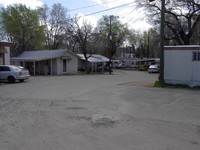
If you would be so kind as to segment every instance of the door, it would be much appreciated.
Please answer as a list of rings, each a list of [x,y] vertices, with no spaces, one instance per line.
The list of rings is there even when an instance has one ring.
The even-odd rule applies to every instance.
[[[0,53],[0,65],[3,65],[3,57],[4,57],[2,53]]]
[[[195,51],[194,53],[193,51],[193,57],[192,61],[193,59],[192,64],[192,80],[198,82],[196,81],[200,82],[200,52]]]
[[[193,72],[192,70],[193,81],[200,81],[200,61],[198,62],[193,62]]]
[[[67,61],[65,60],[63,60],[63,72],[66,73],[67,71]]]

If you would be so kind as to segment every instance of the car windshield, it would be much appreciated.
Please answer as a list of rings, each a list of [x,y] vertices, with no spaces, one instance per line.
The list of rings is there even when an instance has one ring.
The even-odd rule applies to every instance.
[[[152,65],[148,68],[158,68],[158,66],[156,65]]]

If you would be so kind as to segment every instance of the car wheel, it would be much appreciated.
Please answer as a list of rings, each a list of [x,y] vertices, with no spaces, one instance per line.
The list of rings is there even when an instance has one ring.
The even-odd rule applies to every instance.
[[[25,80],[23,79],[19,79],[19,82],[23,82]]]
[[[9,84],[10,83],[14,83],[15,82],[15,78],[13,76],[9,76],[8,79]]]

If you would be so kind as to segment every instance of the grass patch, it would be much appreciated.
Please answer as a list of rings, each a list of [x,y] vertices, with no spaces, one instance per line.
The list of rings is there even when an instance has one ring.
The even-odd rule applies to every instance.
[[[159,81],[155,81],[154,86],[155,87],[163,87],[161,86]]]
[[[170,84],[164,83],[164,84],[162,87],[159,81],[155,81],[154,86],[154,87],[165,88],[189,88],[189,86],[188,85],[180,84]]]

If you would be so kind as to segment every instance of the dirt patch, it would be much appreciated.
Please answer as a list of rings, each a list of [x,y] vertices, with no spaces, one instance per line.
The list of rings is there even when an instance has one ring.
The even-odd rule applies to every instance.
[[[83,116],[72,116],[70,115],[65,117],[67,118],[65,119],[69,120],[73,120],[78,121],[83,120],[90,121],[91,119],[91,117]]]
[[[191,141],[190,143],[194,145],[198,145],[199,143],[195,141]]]
[[[109,127],[113,127],[114,124],[119,120],[121,119],[118,117],[118,116],[110,114],[103,114],[99,113],[101,114],[96,114],[92,116],[92,126],[97,127],[101,127],[105,128]]]
[[[131,82],[119,84],[120,85],[132,86],[136,86],[147,87],[153,87],[155,82],[156,81],[134,81],[136,82]]]
[[[114,121],[109,118],[102,118],[98,120],[92,122],[92,126],[97,127],[101,127],[105,128],[109,127],[113,127],[113,126],[115,122],[116,121]]]
[[[64,109],[69,110],[86,110],[88,108],[82,107],[67,107]]]

